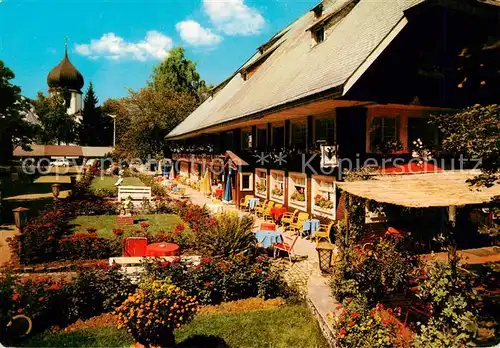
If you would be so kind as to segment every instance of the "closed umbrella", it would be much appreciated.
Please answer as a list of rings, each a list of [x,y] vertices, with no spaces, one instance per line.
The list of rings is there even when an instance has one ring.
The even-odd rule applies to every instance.
[[[203,178],[202,181],[200,189],[201,192],[207,195],[210,195],[212,191],[211,188],[210,177],[208,169],[207,169]]]
[[[232,202],[232,197],[231,178],[231,174],[232,170],[230,169],[229,168],[228,173],[226,176],[225,188],[224,197],[224,201],[228,203]]]
[[[169,175],[169,178],[170,180],[174,180],[175,179],[174,166],[172,163],[171,168]]]

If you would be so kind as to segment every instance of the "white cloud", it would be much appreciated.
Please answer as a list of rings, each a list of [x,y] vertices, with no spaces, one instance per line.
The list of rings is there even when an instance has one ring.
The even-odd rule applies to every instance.
[[[222,37],[212,32],[210,29],[202,27],[198,22],[191,20],[186,20],[176,24],[176,28],[180,35],[183,40],[189,44],[195,46],[214,46],[222,41]]]
[[[109,33],[103,34],[99,40],[93,39],[87,44],[77,44],[75,47],[76,52],[81,55],[87,56],[91,59],[105,58],[112,60],[130,59],[142,61],[151,60],[162,60],[168,56],[168,52],[173,46],[173,42],[171,38],[157,31],[147,31],[145,39],[135,42],[128,42],[113,33]]]
[[[260,33],[265,24],[265,20],[256,8],[250,7],[244,4],[244,0],[203,0],[203,7],[205,12],[217,28],[228,35],[254,35]]]

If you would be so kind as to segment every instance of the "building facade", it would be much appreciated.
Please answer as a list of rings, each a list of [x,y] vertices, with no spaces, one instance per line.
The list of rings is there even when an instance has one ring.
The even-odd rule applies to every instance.
[[[232,197],[235,202],[249,194],[328,219],[337,219],[339,200],[336,182],[342,179],[342,171],[369,164],[380,165],[380,159],[397,156],[404,160],[410,160],[413,142],[420,138],[428,147],[439,146],[439,132],[429,122],[430,115],[477,104],[499,103],[500,95],[500,7],[498,2],[413,0],[375,2],[367,0],[325,1],[270,38],[240,69],[211,91],[210,97],[167,136],[174,150],[173,156],[180,174],[196,180],[209,168],[221,168],[218,172],[211,170],[212,179],[231,186]]]

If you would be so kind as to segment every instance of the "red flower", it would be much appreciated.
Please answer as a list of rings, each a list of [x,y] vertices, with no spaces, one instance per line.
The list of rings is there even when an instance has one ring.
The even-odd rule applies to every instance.
[[[44,301],[44,297],[42,296],[43,297],[39,297],[39,301],[41,302]]]
[[[262,269],[257,268],[256,270],[255,268],[255,272],[258,273],[262,273],[263,272]]]
[[[352,318],[355,319],[359,318],[361,316],[356,312],[352,312],[351,315]]]
[[[211,282],[208,281],[204,283],[205,287],[210,287],[211,286]]]
[[[21,308],[16,311],[20,314],[23,312],[23,308],[22,310]]]
[[[122,229],[113,229],[112,231],[115,236],[118,237],[122,236],[124,234],[124,230]]]
[[[342,338],[342,336],[346,335],[346,333],[347,333],[345,329],[341,329],[339,330],[339,334]]]
[[[12,296],[13,301],[19,301],[21,296],[17,293],[14,293]]]
[[[389,318],[387,318],[383,320],[382,323],[385,327],[386,326],[392,322],[393,321]]]
[[[148,222],[144,221],[145,222],[141,222],[140,225],[141,227],[145,229],[149,227],[150,225]]]
[[[51,290],[52,290],[56,291],[61,289],[61,287],[56,283],[52,284],[49,288]]]
[[[204,264],[209,264],[211,262],[211,258],[209,257],[205,257],[201,259],[201,263]]]
[[[354,321],[350,321],[348,324],[349,327],[353,327],[355,324],[355,322]]]

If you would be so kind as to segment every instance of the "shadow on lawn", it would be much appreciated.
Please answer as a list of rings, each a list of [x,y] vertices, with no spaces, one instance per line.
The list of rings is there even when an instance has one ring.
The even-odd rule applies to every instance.
[[[175,348],[229,348],[226,342],[220,337],[212,335],[194,335],[192,336],[177,344],[176,344]]]

